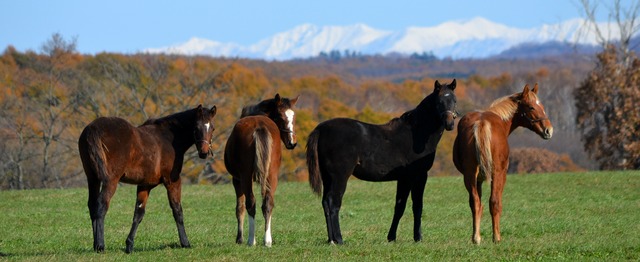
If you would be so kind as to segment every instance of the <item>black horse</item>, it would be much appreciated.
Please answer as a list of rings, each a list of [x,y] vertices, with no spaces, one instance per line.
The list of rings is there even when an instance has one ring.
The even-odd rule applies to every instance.
[[[407,112],[383,125],[374,125],[347,118],[339,118],[326,121],[318,125],[309,136],[306,150],[310,185],[317,195],[324,186],[322,201],[327,227],[329,243],[343,244],[339,221],[339,212],[348,179],[352,174],[359,179],[376,182],[398,180],[396,202],[393,220],[387,237],[388,241],[395,241],[399,221],[404,212],[408,196],[411,191],[413,204],[414,222],[414,241],[421,241],[421,218],[423,202],[423,196],[429,170],[432,166],[435,156],[437,145],[445,129],[452,130],[456,116],[456,97],[453,92],[456,86],[455,78],[451,84],[442,85],[436,80],[434,92],[429,95],[414,109]]]

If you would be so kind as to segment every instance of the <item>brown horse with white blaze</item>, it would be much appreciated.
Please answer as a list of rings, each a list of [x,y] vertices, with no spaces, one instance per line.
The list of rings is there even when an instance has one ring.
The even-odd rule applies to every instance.
[[[200,106],[196,108],[157,119],[149,119],[142,125],[137,127],[119,117],[100,117],[85,127],[78,141],[79,152],[88,183],[88,207],[93,227],[93,249],[98,252],[103,252],[105,248],[104,237],[104,220],[111,200],[120,182],[137,185],[137,197],[132,226],[126,241],[126,253],[132,252],[137,229],[144,216],[147,201],[150,191],[158,185],[163,184],[166,188],[169,202],[177,226],[181,247],[191,247],[184,228],[181,200],[181,181],[180,177],[185,152],[195,144],[200,158],[204,159],[211,153],[210,148],[214,126],[213,119],[217,111],[216,105],[209,109]]]
[[[458,134],[455,140],[453,150],[453,161],[458,171],[463,174],[466,188],[469,194],[469,200],[473,221],[473,233],[471,239],[474,244],[479,244],[481,240],[480,231],[480,224],[483,206],[481,202],[482,190],[482,183],[486,180],[491,183],[491,194],[489,202],[493,228],[493,240],[496,244],[501,241],[500,230],[500,218],[502,211],[502,195],[505,183],[509,160],[509,152],[508,137],[516,128],[521,126],[533,131],[546,140],[552,138],[553,128],[537,95],[538,87],[537,83],[531,91],[526,84],[522,92],[496,99],[487,110],[471,112],[462,117],[458,125]]]
[[[256,201],[253,191],[253,181],[258,182],[260,186],[260,191],[262,198],[262,212],[265,219],[265,227],[264,244],[269,247],[272,245],[271,226],[271,219],[274,206],[274,197],[278,182],[278,177],[281,160],[281,141],[289,151],[297,146],[294,124],[295,115],[292,109],[299,98],[288,99],[276,94],[275,98],[265,100],[257,104],[243,108],[241,118],[234,126],[225,146],[224,162],[227,170],[233,177],[232,181],[236,194],[236,207],[237,229],[236,243],[241,244],[243,240],[243,229],[245,210],[249,215],[249,233],[247,244],[251,246],[255,244],[255,227]]]

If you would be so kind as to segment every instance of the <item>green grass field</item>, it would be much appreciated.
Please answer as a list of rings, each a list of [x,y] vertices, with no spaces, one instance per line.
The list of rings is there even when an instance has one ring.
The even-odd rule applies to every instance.
[[[338,246],[326,244],[326,229],[320,199],[312,194],[307,183],[283,183],[278,187],[273,222],[273,248],[261,247],[264,225],[262,217],[258,216],[258,246],[235,245],[235,202],[232,185],[200,186],[183,187],[183,203],[186,230],[192,245],[190,249],[178,248],[177,232],[163,187],[158,187],[151,193],[145,217],[139,228],[133,254],[124,254],[125,240],[129,231],[135,202],[135,186],[121,185],[113,199],[105,223],[106,254],[97,254],[92,251],[91,225],[86,204],[87,189],[10,191],[0,192],[0,260],[75,261],[95,260],[168,261],[210,260],[215,261],[319,261],[345,260],[368,261],[395,260],[411,261],[424,260],[486,261],[509,260],[561,260],[578,261],[601,260],[611,261],[640,260],[640,171],[627,172],[602,172],[525,175],[512,175],[507,178],[502,221],[502,244],[492,244],[490,215],[486,206],[482,222],[483,243],[478,246],[471,244],[471,217],[461,176],[431,178],[427,184],[423,217],[423,241],[415,244],[412,239],[412,215],[410,207],[401,221],[396,243],[387,243],[386,236],[393,212],[395,182],[372,183],[355,180],[350,181],[341,210],[341,224],[345,245]],[[489,187],[485,186],[485,199]]]

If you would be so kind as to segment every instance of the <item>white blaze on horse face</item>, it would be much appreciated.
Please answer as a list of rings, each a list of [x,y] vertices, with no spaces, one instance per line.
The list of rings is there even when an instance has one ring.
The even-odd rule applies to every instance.
[[[290,134],[289,132],[290,139],[293,140],[293,136],[294,128],[293,124],[294,116],[294,111],[290,109],[286,110],[288,111],[285,111],[286,118],[288,131],[292,132]]]
[[[210,127],[210,123],[208,122],[204,124],[205,128],[206,128],[206,132],[208,132]]]
[[[252,246],[254,246],[256,242],[255,239],[255,218],[250,215],[249,216],[249,232],[248,236],[247,245]]]

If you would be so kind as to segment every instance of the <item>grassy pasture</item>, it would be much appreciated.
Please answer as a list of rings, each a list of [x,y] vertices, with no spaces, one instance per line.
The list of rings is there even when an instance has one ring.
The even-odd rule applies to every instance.
[[[232,185],[199,186],[193,185],[183,187],[183,203],[186,230],[192,245],[191,249],[178,248],[177,232],[163,186],[156,188],[151,193],[145,218],[139,227],[133,255],[124,254],[125,240],[130,228],[135,201],[135,186],[121,185],[113,198],[105,223],[106,254],[95,254],[92,250],[91,225],[86,204],[87,189],[8,191],[0,191],[0,260],[62,261],[189,261],[198,260],[221,261],[320,261],[348,260],[363,261],[399,260],[408,261],[426,260],[483,261],[512,260],[560,260],[579,261],[602,260],[611,261],[640,260],[640,171],[600,172],[524,175],[509,175],[504,195],[504,211],[502,219],[502,244],[491,244],[491,224],[488,209],[488,186],[484,186],[485,208],[482,223],[483,244],[476,246],[470,243],[471,217],[461,176],[431,178],[427,184],[423,217],[423,241],[415,244],[412,239],[412,214],[409,206],[400,224],[396,243],[387,243],[386,236],[393,213],[395,183],[373,183],[350,180],[341,211],[341,224],[345,246],[326,245],[326,227],[319,198],[312,194],[307,183],[282,183],[278,188],[272,227],[274,242],[272,249],[261,246],[264,227],[262,216],[258,215],[258,246],[235,245],[235,199]]]

